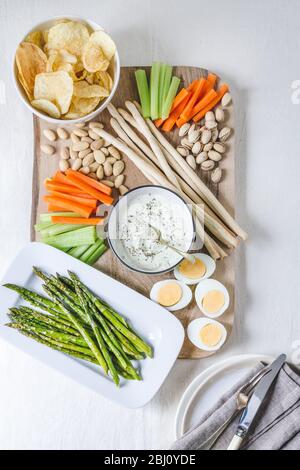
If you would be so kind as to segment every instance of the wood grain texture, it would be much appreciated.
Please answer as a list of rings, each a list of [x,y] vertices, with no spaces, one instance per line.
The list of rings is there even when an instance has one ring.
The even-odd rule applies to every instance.
[[[46,178],[54,174],[58,167],[59,155],[60,148],[70,143],[65,141],[54,142],[58,152],[53,156],[42,155],[40,149],[40,143],[46,140],[42,133],[45,128],[56,128],[44,121],[34,117],[35,148],[33,176],[32,208],[31,239],[36,240],[34,225],[38,219],[39,214],[46,211],[46,206],[41,197],[45,194],[43,182]],[[172,277],[172,273],[152,276],[134,273],[121,264],[113,254],[112,250],[108,250],[97,263],[95,267],[144,295],[148,296],[152,286],[155,282]],[[209,174],[205,172],[199,172],[200,176],[230,212],[234,213],[234,137],[231,136],[226,153],[220,164],[225,176],[219,185],[212,184],[209,179]],[[213,277],[226,285],[230,295],[230,307],[219,320],[225,325],[229,337],[231,333],[234,319],[234,283],[235,279],[234,266],[234,252],[225,259],[217,262],[217,268]],[[113,104],[117,107],[124,107],[125,100],[138,99],[134,77],[135,67],[122,67],[119,86],[113,100]],[[126,186],[130,188],[150,183],[143,175],[125,156],[124,158],[126,165]],[[207,71],[196,67],[189,67],[179,66],[174,68],[174,73],[181,78],[184,84],[190,83],[193,79],[208,75]],[[185,329],[191,320],[203,316],[194,300],[187,308],[174,313],[181,321]],[[203,358],[213,354],[198,350],[186,337],[179,358]],[[98,118],[104,123],[107,130],[111,131],[109,113],[105,110]],[[175,130],[167,136],[175,147],[179,143],[178,130]],[[226,124],[233,128],[233,107],[226,111]],[[66,121],[65,129],[70,129]]]

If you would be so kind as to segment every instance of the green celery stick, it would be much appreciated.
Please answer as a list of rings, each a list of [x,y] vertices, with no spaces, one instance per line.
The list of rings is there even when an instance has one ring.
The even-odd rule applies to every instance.
[[[162,94],[162,98],[163,102],[161,107],[161,111],[162,111],[163,105],[167,97],[168,92],[170,87],[172,76],[172,66],[168,65],[166,65],[166,67],[164,79]]]
[[[52,225],[48,227],[41,230],[40,231],[42,238],[50,237],[54,236],[71,231],[73,231],[86,226],[82,225],[75,225],[69,224],[71,225],[65,224],[52,224]]]
[[[86,262],[89,265],[93,265],[102,255],[106,250],[106,248],[105,244],[101,244],[88,259]]]
[[[88,226],[83,228],[77,229],[64,233],[55,236],[43,238],[43,242],[45,243],[61,249],[64,248],[72,248],[78,246],[87,245],[91,245],[95,243],[97,239],[96,228],[95,226]]]
[[[150,96],[149,87],[145,70],[140,69],[135,72],[135,76],[139,94],[143,115],[146,118],[150,117]]]
[[[89,247],[89,248],[79,259],[84,262],[88,262],[87,261],[102,244],[103,246],[103,241],[102,239],[98,239],[93,245]]]
[[[158,118],[159,116],[158,110],[159,86],[160,67],[160,63],[155,61],[152,65],[150,77],[150,105],[151,119],[154,120]]]
[[[88,250],[91,245],[81,245],[83,246],[79,246],[71,248],[67,253],[76,258],[80,258],[85,252],[87,250]]]
[[[166,98],[163,105],[162,112],[162,117],[163,119],[167,119],[170,113],[171,108],[178,89],[180,83],[180,79],[177,77],[173,76],[172,79],[170,87]]]
[[[51,222],[52,224],[52,218],[53,216],[68,217],[82,217],[82,215],[77,213],[69,212],[54,212],[52,213],[46,213],[40,214],[40,221],[41,223],[46,222]]]
[[[40,231],[49,227],[53,224],[52,223],[51,221],[49,222],[41,222],[37,224],[36,223],[34,227],[36,232],[40,232]]]
[[[163,99],[164,84],[166,69],[167,71],[167,64],[161,64],[160,71],[159,84],[159,88],[158,107],[159,116],[160,118],[162,113]]]

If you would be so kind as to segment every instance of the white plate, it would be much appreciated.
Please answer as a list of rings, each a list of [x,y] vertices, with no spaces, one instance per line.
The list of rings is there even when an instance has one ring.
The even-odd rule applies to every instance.
[[[53,274],[57,272],[64,274],[69,269],[78,274],[81,280],[97,294],[128,319],[136,330],[154,348],[154,358],[138,361],[143,379],[142,381],[128,381],[122,380],[119,389],[115,386],[111,379],[103,375],[98,367],[85,361],[78,360],[53,350],[22,335],[18,332],[3,326],[8,320],[6,313],[10,307],[14,306],[20,302],[20,296],[15,292],[1,286],[0,290],[1,308],[0,337],[8,341],[17,347],[90,388],[109,399],[130,408],[136,408],[145,405],[157,392],[166,378],[178,355],[184,339],[184,330],[180,322],[167,310],[124,285],[97,270],[54,248],[40,243],[30,243],[19,253],[8,270],[1,284],[12,283],[32,289],[42,293],[41,282],[32,272],[32,266],[36,265],[45,271]]]
[[[196,426],[201,418],[216,402],[219,398],[245,375],[261,361],[269,364],[275,359],[270,356],[254,354],[246,354],[231,357],[221,361],[205,370],[192,381],[185,391],[178,406],[175,419],[175,439],[179,439],[189,430]]]

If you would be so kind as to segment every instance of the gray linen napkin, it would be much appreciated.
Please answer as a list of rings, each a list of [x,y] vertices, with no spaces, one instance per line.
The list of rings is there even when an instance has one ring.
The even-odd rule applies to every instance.
[[[300,450],[300,378],[286,363],[279,374],[275,384],[272,387],[268,394],[253,426],[248,436],[243,445],[242,449],[247,450]],[[262,364],[254,369],[221,398],[212,409],[210,409],[195,428],[189,431],[181,438],[173,444],[172,450],[197,450],[202,443],[235,411],[236,396],[237,392],[241,386],[245,384],[262,366]],[[235,432],[239,417],[236,418],[222,435],[214,446],[212,450],[223,450],[227,448]]]

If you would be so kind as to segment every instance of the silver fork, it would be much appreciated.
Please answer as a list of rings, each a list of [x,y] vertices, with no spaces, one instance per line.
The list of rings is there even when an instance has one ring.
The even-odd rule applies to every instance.
[[[210,450],[216,442],[220,436],[225,430],[228,426],[239,413],[242,410],[246,407],[249,400],[254,389],[263,376],[268,372],[268,366],[266,366],[252,377],[251,380],[241,387],[238,391],[236,401],[236,409],[222,425],[198,448],[198,450]]]

